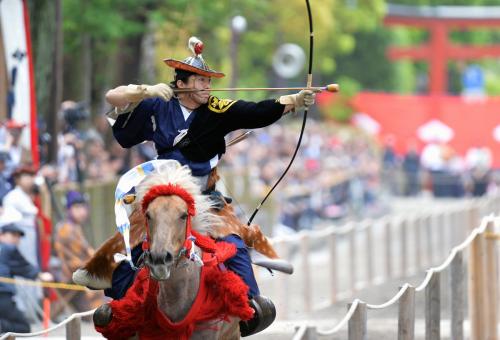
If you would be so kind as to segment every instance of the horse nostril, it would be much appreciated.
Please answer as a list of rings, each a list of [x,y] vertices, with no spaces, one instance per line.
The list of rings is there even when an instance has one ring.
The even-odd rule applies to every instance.
[[[173,262],[173,257],[171,253],[167,251],[165,255],[157,253],[149,252],[151,253],[147,254],[146,260],[149,264],[154,265],[167,265]]]

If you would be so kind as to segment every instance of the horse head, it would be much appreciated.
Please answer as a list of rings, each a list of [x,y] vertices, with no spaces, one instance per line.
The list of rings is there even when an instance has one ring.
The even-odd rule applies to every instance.
[[[217,223],[217,217],[209,213],[211,204],[206,196],[201,195],[200,187],[196,179],[191,176],[190,171],[187,167],[176,166],[174,167],[160,168],[157,172],[146,177],[137,188],[137,194],[147,225],[148,237],[144,260],[145,265],[150,269],[151,277],[160,281],[166,280],[170,277],[173,266],[177,266],[189,253],[193,245],[191,241],[191,229],[205,233],[212,227],[213,223]]]
[[[188,212],[188,204],[181,197],[171,194],[166,195],[161,195],[155,198],[145,207],[144,212],[149,230],[150,244],[150,250],[145,252],[145,265],[149,267],[153,278],[157,280],[165,280],[169,278],[171,266],[182,257],[189,231],[187,226],[190,216]],[[152,187],[153,192],[157,189],[164,186]],[[168,185],[163,188],[170,188]]]

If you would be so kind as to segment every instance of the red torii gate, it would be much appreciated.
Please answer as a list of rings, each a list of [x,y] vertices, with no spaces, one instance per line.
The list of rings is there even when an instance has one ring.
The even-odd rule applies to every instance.
[[[430,32],[430,41],[423,45],[411,47],[389,47],[388,56],[391,60],[405,59],[418,60],[426,60],[430,63],[429,72],[429,91],[431,95],[441,95],[447,93],[447,60],[468,60],[500,56],[500,45],[477,46],[452,44],[449,40],[448,33],[451,29],[481,27],[500,27],[500,7],[494,6],[452,6],[422,7],[399,5],[389,5],[387,14],[383,22],[387,25],[401,25],[424,28]]]

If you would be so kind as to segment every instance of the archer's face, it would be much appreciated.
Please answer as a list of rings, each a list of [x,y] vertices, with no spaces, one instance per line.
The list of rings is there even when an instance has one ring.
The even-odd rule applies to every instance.
[[[199,105],[206,104],[210,95],[211,82],[211,78],[199,75],[193,75],[188,78],[188,82],[186,84],[182,84],[186,88],[192,88],[202,90],[207,90],[205,91],[200,91],[186,94],[192,101]]]

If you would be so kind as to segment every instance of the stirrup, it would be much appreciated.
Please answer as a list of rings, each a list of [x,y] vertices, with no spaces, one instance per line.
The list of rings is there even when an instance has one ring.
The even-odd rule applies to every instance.
[[[104,327],[108,326],[111,321],[112,321],[113,315],[111,306],[107,303],[104,304],[97,308],[93,314],[93,321],[95,326]]]
[[[273,323],[276,317],[276,310],[274,305],[272,301],[268,298],[264,296],[258,295],[250,300],[250,306],[255,310],[254,315],[252,319],[245,321],[240,321],[240,332],[242,337],[244,337],[252,335],[262,331]]]

